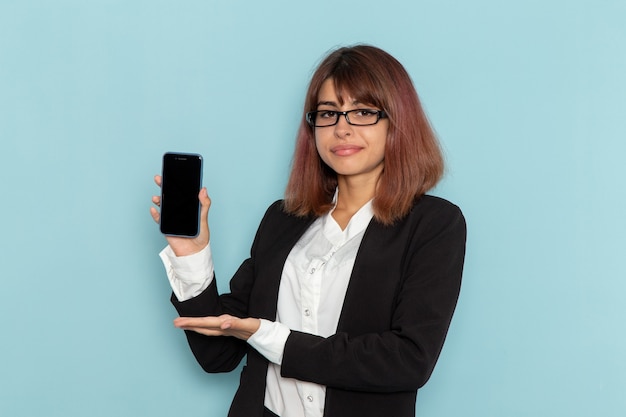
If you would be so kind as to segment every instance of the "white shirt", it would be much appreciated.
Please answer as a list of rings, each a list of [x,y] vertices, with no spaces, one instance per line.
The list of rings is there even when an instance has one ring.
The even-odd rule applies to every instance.
[[[354,262],[365,231],[373,216],[370,200],[351,219],[346,228],[342,231],[330,213],[315,220],[292,249],[283,268],[279,289],[276,321],[261,320],[261,327],[247,342],[269,360],[265,398],[265,406],[280,416],[299,417],[322,417],[325,399],[325,387],[318,384],[280,377],[280,368],[285,344],[291,330],[295,330],[326,337],[335,333]],[[180,302],[198,295],[211,284],[213,273],[213,263],[209,244],[205,249],[196,254],[184,257],[176,257],[168,246],[160,254],[173,290]]]

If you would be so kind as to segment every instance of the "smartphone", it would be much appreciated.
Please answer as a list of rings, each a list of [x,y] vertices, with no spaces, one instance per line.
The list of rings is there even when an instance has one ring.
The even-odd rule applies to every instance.
[[[160,212],[160,229],[163,234],[172,236],[195,237],[200,233],[200,204],[198,198],[198,194],[201,188],[203,159],[201,155],[197,154],[178,153],[168,152],[163,155]]]

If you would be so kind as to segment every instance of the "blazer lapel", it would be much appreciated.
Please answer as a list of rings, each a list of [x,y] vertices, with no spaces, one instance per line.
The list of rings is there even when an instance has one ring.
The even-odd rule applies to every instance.
[[[276,320],[279,287],[285,262],[293,247],[315,219],[314,217],[301,218],[281,213],[277,220],[269,222],[267,226],[274,231],[273,238],[263,243],[263,247],[259,248],[261,255],[257,262],[264,262],[263,267],[258,269],[259,273],[254,288],[254,294],[250,298],[250,311],[254,316],[271,320]]]
[[[388,330],[392,312],[401,275],[402,252],[403,242],[406,238],[401,225],[385,226],[373,219],[366,231],[359,249],[351,275],[338,325],[337,331],[344,331],[354,334],[365,332],[370,332],[377,328],[381,331]]]

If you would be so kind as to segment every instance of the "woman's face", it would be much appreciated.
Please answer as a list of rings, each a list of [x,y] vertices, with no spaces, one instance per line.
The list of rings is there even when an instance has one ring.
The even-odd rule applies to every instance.
[[[380,119],[377,124],[365,126],[358,126],[349,124],[344,115],[340,115],[337,125],[324,127],[315,127],[315,138],[317,150],[323,161],[341,177],[377,180],[383,170],[385,146],[388,132],[389,122],[387,118]],[[347,111],[357,109],[363,109],[382,110],[374,106],[356,101],[350,97],[344,97],[340,101],[336,93],[333,80],[328,78],[321,86],[318,96],[317,110]],[[342,105],[338,104],[342,101]]]

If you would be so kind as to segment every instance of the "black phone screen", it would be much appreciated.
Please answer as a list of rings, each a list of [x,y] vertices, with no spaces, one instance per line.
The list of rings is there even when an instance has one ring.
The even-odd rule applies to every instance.
[[[198,198],[198,194],[201,187],[202,167],[202,155],[194,154],[166,153],[163,157],[161,196],[160,230],[164,234],[169,235],[193,237],[197,236],[199,232],[199,222],[200,206]]]

